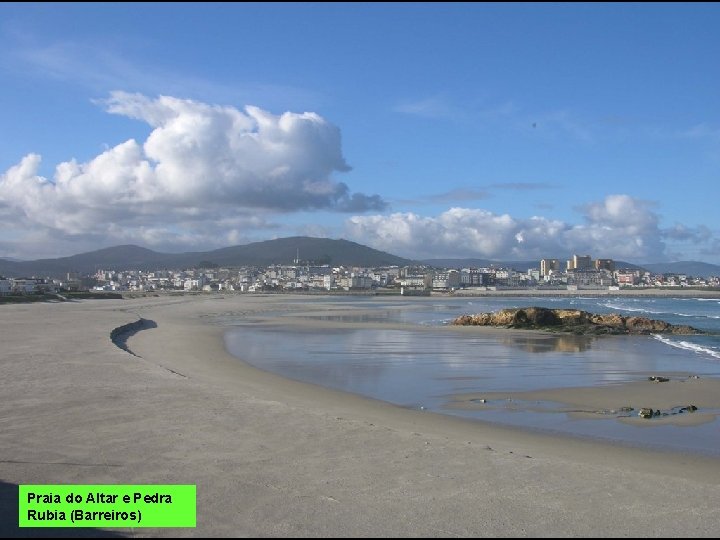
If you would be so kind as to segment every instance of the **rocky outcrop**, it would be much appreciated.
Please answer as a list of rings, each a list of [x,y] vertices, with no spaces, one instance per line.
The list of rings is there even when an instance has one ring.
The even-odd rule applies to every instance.
[[[529,307],[525,308],[505,309],[496,312],[471,315],[463,315],[450,322],[454,325],[473,326],[489,326],[557,331],[578,334],[666,334],[702,334],[705,332],[686,325],[673,325],[663,321],[634,316],[626,317],[616,313],[606,314],[595,314],[580,310],[564,309],[553,309],[538,307]]]

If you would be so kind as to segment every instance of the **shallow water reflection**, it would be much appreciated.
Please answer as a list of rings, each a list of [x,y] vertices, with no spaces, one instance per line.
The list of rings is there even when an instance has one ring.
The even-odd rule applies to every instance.
[[[500,338],[500,342],[507,346],[519,348],[526,352],[537,353],[559,352],[574,353],[582,352],[590,349],[595,338],[588,336],[564,336],[560,335],[556,336],[533,335],[526,337],[514,336],[510,338],[506,337]]]
[[[463,308],[462,304],[437,306],[413,304],[403,311],[402,306],[382,304],[372,311],[363,303],[363,312],[355,313],[346,305],[334,312],[290,314],[290,318],[278,317],[274,324],[243,324],[228,330],[225,337],[228,350],[236,356],[259,368],[294,379],[366,396],[403,406],[535,429],[604,438],[636,444],[648,444],[720,454],[720,430],[718,421],[694,427],[658,426],[648,430],[626,425],[611,417],[591,420],[575,418],[560,408],[551,409],[546,403],[535,407],[475,407],[470,410],[448,409],[456,394],[491,392],[520,392],[554,388],[591,387],[646,380],[649,375],[672,373],[716,377],[720,377],[720,361],[674,348],[648,336],[590,336],[458,332],[429,321],[438,321]],[[377,327],[336,326],[323,328],[323,321],[336,323],[361,322],[379,323]],[[381,328],[379,324],[397,321],[416,324],[412,329]],[[308,318],[318,322],[310,326],[296,322]]]

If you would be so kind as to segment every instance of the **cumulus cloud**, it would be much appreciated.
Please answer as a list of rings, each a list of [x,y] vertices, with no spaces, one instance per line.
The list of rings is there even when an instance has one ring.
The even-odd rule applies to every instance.
[[[588,253],[594,256],[639,261],[661,260],[665,258],[665,231],[660,229],[658,216],[652,209],[651,203],[625,195],[609,195],[604,200],[591,203],[579,208],[583,218],[581,223],[573,224],[544,217],[519,218],[478,209],[454,207],[436,217],[426,217],[411,213],[398,213],[386,215],[355,216],[346,221],[346,229],[349,237],[383,250],[414,257],[474,257],[528,259],[569,255],[573,253]]]
[[[248,106],[243,110],[165,96],[153,99],[140,94],[114,92],[103,103],[108,112],[143,121],[150,126],[151,132],[143,143],[131,139],[117,145],[84,163],[72,160],[58,164],[51,180],[38,175],[41,157],[31,153],[0,176],[0,217],[22,220],[27,227],[39,227],[69,235],[113,236],[119,229],[126,236],[140,240],[190,236],[202,237],[205,230],[224,219],[241,218],[250,224],[258,215],[320,209],[342,212],[361,212],[384,209],[387,205],[380,196],[352,193],[347,185],[334,179],[334,174],[351,170],[343,158],[340,130],[317,114],[310,112],[275,115],[256,107]]]

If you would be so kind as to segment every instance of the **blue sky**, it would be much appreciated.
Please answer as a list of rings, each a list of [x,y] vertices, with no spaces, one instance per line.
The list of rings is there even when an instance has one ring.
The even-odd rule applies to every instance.
[[[182,4],[0,4],[0,228],[0,257],[33,258],[65,255],[130,242],[162,251],[199,250],[293,235],[345,238],[407,257],[480,257],[498,259],[567,258],[574,253],[639,262],[695,259],[720,264],[720,98],[720,4]]]

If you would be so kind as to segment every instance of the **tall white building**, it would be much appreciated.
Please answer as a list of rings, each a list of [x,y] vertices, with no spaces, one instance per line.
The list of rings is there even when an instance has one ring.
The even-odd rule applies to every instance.
[[[590,255],[581,256],[574,254],[572,260],[569,260],[567,264],[567,270],[589,270],[593,268],[593,263]]]
[[[540,276],[544,277],[548,276],[552,273],[559,273],[561,270],[560,264],[560,260],[556,259],[542,259],[540,262]]]

